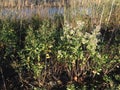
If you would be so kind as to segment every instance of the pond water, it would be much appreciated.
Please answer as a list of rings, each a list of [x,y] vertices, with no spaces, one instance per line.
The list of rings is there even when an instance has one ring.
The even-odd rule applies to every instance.
[[[64,14],[64,7],[58,8],[60,7],[37,7],[33,8],[25,7],[20,9],[14,8],[10,9],[12,8],[5,8],[1,9],[0,14],[0,18],[6,17],[15,18],[13,17],[20,18],[30,18],[32,16],[37,14],[41,16],[42,17],[51,17],[55,15],[56,14],[61,15],[59,14]],[[81,14],[84,13],[88,15],[91,15],[91,11],[93,11],[89,8],[85,9],[86,8],[78,8],[80,9],[75,10],[77,9],[73,10],[71,14],[74,15],[77,13]],[[69,11],[68,12],[69,14]]]
[[[43,17],[45,16],[49,16],[50,17],[55,15],[56,14],[63,14],[64,12],[64,8],[51,7],[39,8],[32,8],[32,9],[28,7],[26,7],[21,9],[13,8],[14,9],[7,8],[3,8],[0,12],[0,17],[15,17],[19,18],[24,17],[28,17],[28,18],[36,14],[37,14]]]

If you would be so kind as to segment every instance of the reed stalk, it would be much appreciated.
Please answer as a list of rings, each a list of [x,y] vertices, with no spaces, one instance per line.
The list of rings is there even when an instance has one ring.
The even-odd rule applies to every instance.
[[[68,0],[68,2],[64,0],[60,0],[59,2],[38,2],[37,4],[34,2],[29,2],[28,0],[20,1],[22,0],[15,1],[17,0],[0,0],[0,8],[1,10],[9,7],[10,12],[12,10],[21,11],[25,9],[23,8],[29,8],[31,12],[31,15],[34,9],[36,10],[34,14],[39,14],[37,15],[42,16],[42,14],[41,10],[45,9],[45,14],[48,14],[43,16],[49,16],[49,8],[55,7],[58,8],[58,12],[61,8],[64,8],[64,15],[65,19],[69,18],[70,20],[70,18],[74,19],[78,17],[76,16],[84,15],[84,16],[88,14],[88,13],[92,14],[90,16],[91,18],[100,20],[100,19],[102,8],[105,4],[105,10],[107,13],[108,17],[105,17],[105,13],[102,18],[109,18],[107,19],[109,23],[109,21],[112,16],[112,13],[114,5],[116,5],[120,3],[120,1],[118,0],[115,1],[115,0],[112,1],[111,8],[110,10],[107,8],[107,3],[108,5],[111,1],[112,0],[73,0],[75,1],[71,0]],[[28,13],[24,12],[25,15],[24,15],[26,18],[27,14]],[[81,12],[80,9],[80,8],[82,8]],[[17,12],[20,13],[22,12]],[[44,8],[48,8],[46,9]],[[106,10],[108,9],[108,11]]]

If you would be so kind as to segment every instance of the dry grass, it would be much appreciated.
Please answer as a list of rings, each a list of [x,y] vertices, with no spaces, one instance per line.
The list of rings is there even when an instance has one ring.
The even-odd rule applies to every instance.
[[[27,18],[29,16],[27,11],[26,13],[24,10],[26,8],[30,9],[29,10],[29,15],[31,11],[31,14],[41,16],[39,17],[43,16],[45,17],[47,16],[48,18],[49,14],[49,8],[53,7],[57,7],[59,11],[62,8],[64,8],[64,13],[65,11],[64,15],[66,18],[64,19],[70,19],[75,20],[84,16],[86,17],[86,15],[91,18],[92,21],[93,19],[93,23],[99,24],[100,22],[101,14],[102,16],[102,22],[106,22],[107,23],[109,22],[111,18],[116,18],[117,20],[115,21],[120,22],[119,19],[120,16],[118,12],[120,11],[119,9],[120,7],[120,1],[118,0],[76,0],[72,1],[74,0],[68,0],[70,1],[66,3],[64,0],[60,0],[60,2],[44,3],[40,3],[36,5],[34,3],[30,2],[26,1],[28,0],[23,0],[23,2],[22,2],[19,0],[18,1],[14,0],[0,0],[0,10],[1,12],[5,10],[6,9],[8,10],[8,14],[6,15],[0,15],[0,18],[4,18],[6,17],[8,18],[10,13],[15,13],[15,15],[10,15],[10,17],[16,18],[16,16],[18,16],[22,18]],[[80,7],[82,8],[80,11]]]

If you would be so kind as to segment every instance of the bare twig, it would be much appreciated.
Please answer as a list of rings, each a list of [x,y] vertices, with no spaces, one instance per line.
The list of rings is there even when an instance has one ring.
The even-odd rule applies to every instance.
[[[4,90],[8,90],[6,88],[6,86],[5,80],[3,72],[2,67],[0,67],[0,71],[2,75],[2,78]]]
[[[109,67],[109,70],[106,70],[104,74],[105,74],[105,75],[110,73],[110,72],[114,71],[114,69],[120,64],[118,63],[112,66],[114,67],[110,68]]]

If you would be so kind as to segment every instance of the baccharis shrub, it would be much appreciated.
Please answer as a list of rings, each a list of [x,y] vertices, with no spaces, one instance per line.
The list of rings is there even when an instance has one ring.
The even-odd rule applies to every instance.
[[[81,50],[81,46],[82,42],[81,44],[81,39],[83,36],[82,30],[84,26],[84,22],[78,21],[76,27],[73,27],[69,22],[65,22],[64,26],[63,27],[63,35],[61,37],[61,41],[63,42],[60,48],[60,50],[58,50],[58,59],[63,58],[64,58],[64,56],[67,58],[71,59],[69,60],[74,60],[78,58]]]
[[[51,36],[53,32],[51,31],[49,30],[51,30],[49,26],[50,25],[49,21],[45,20],[47,21],[43,21],[42,25],[41,23],[38,29],[37,30],[33,30],[35,29],[31,26],[29,26],[29,27],[26,31],[25,44],[25,48],[20,51],[19,54],[20,58],[22,59],[21,63],[21,67],[25,67],[29,70],[33,71],[36,78],[40,77],[40,75],[41,71],[44,66],[44,64],[39,63],[43,61],[41,60],[45,61],[45,60],[50,58],[49,52],[51,52],[51,50],[50,49],[54,46],[51,43],[52,39],[51,41],[52,37]],[[45,54],[45,57],[42,57],[42,55],[44,56]]]
[[[73,27],[70,23],[66,22],[63,27],[63,36],[62,34],[61,39],[62,43],[58,51],[58,55],[57,56],[58,60],[64,60],[62,59],[66,60],[71,63],[75,64],[75,60],[82,60],[82,63],[80,64],[85,64],[86,61],[87,63],[88,57],[87,58],[86,55],[85,55],[87,51],[88,53],[90,58],[91,57],[94,63],[95,61],[97,66],[99,65],[99,67],[94,66],[94,65],[90,67],[97,73],[95,74],[99,74],[99,72],[103,69],[101,69],[102,67],[101,66],[103,62],[101,59],[103,59],[99,51],[96,50],[99,48],[98,42],[100,42],[100,29],[101,27],[99,25],[95,27],[91,33],[87,32],[84,31],[85,23],[86,22],[80,21],[76,21],[76,26]],[[83,45],[84,47],[86,49],[83,49]]]
[[[85,44],[87,44],[87,48],[91,53],[92,54],[94,55],[96,52],[97,46],[98,48],[98,43],[100,40],[99,35],[100,37],[100,26],[96,26],[96,28],[91,32],[93,33],[88,33],[86,32],[82,39],[82,43]]]
[[[67,43],[66,46],[62,45],[62,48],[63,46],[66,47],[63,51],[63,49],[62,50],[58,50],[58,55],[63,56],[61,55],[62,51],[66,52],[66,54],[72,54],[67,56],[75,55],[74,56],[74,57],[79,58],[80,58],[81,55],[80,55],[82,52],[82,44],[87,46],[86,47],[86,48],[92,56],[93,55],[96,53],[96,49],[98,46],[98,42],[101,40],[98,38],[100,35],[100,26],[96,26],[96,28],[90,33],[86,32],[84,33],[85,22],[81,21],[76,21],[76,26],[73,27],[70,23],[66,22],[65,23],[63,27],[63,36],[61,36],[61,40],[66,43]]]

